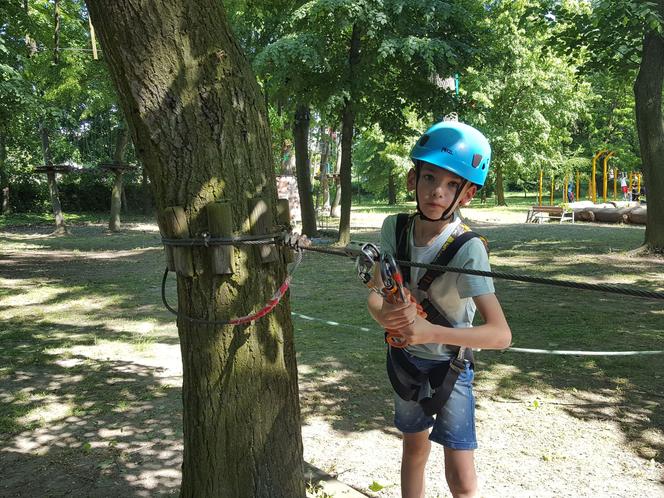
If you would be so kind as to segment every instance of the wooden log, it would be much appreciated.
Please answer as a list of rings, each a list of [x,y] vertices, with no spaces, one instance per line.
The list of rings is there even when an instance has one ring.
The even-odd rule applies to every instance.
[[[162,212],[160,218],[160,225],[166,238],[183,239],[189,238],[188,224],[184,208],[180,206],[166,207]],[[167,246],[167,261],[169,265],[169,271],[171,268],[171,256],[168,255],[168,249],[171,248],[172,258],[172,268],[180,275],[187,277],[194,277],[194,272],[191,248],[180,246]]]
[[[594,212],[588,209],[581,209],[579,210],[575,210],[575,220],[578,221],[590,222],[594,222],[595,220]]]
[[[229,202],[223,200],[208,204],[206,207],[208,220],[208,228],[211,237],[227,238],[232,236],[232,210]],[[233,274],[235,270],[234,265],[234,246],[227,245],[221,246],[213,246],[210,248],[211,262],[214,274],[221,275],[226,275]]]
[[[645,225],[647,221],[647,207],[636,207],[630,211],[628,215],[629,222],[635,224],[640,224]]]
[[[626,209],[606,208],[601,209],[595,209],[594,212],[595,221],[607,223],[617,223],[622,222],[622,216]]]
[[[288,231],[292,228],[291,222],[290,207],[288,199],[278,199],[277,204],[277,220],[279,225],[284,225]],[[282,251],[285,264],[286,263],[291,263],[293,260],[293,254],[292,250],[287,247],[282,246]]]
[[[269,207],[266,201],[261,197],[257,197],[249,200],[249,214],[250,230],[253,235],[267,234],[271,228],[271,215]],[[266,244],[256,245],[263,263],[269,263],[278,261],[278,254],[274,245]]]

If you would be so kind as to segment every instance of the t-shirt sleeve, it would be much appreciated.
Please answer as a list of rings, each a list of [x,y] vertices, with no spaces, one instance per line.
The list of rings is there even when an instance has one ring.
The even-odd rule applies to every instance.
[[[484,243],[478,238],[474,238],[465,243],[450,263],[449,266],[484,271],[491,271],[489,260]],[[468,298],[486,294],[495,293],[493,279],[489,277],[465,274],[458,274],[457,281],[457,287],[460,298]]]
[[[384,219],[381,230],[380,243],[380,252],[394,255],[396,254],[396,237],[395,233],[397,216],[392,214]]]

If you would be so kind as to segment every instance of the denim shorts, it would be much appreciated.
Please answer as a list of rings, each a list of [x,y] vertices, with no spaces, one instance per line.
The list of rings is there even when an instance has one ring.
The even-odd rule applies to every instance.
[[[410,401],[405,401],[395,394],[395,412],[394,423],[397,429],[404,433],[416,433],[433,428],[428,439],[448,448],[462,450],[473,450],[477,448],[477,443],[475,427],[475,401],[472,389],[472,382],[474,378],[474,371],[466,360],[465,371],[459,375],[449,399],[440,411],[435,416],[427,416],[418,402]],[[442,362],[420,358],[406,352],[408,358],[420,371],[427,372]],[[420,391],[420,399],[432,394],[427,384]]]

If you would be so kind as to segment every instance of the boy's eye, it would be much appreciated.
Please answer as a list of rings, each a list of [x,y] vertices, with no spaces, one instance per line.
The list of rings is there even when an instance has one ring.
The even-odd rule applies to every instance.
[[[426,181],[433,181],[434,177],[432,174],[424,174],[423,177]]]
[[[452,188],[457,189],[459,185],[459,182],[455,181],[450,181],[448,184],[448,186]]]

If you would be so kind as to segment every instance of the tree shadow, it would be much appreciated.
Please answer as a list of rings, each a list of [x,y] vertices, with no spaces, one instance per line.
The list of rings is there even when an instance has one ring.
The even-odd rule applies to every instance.
[[[4,476],[0,485],[0,496],[140,496],[173,495],[179,491],[182,444],[180,389],[163,369],[141,365],[135,362],[92,358],[88,356],[51,354],[39,349],[38,340],[34,351],[29,348],[15,349],[17,343],[3,338],[2,342],[16,353],[7,357],[5,348],[0,355],[4,365],[13,365],[12,375],[0,375],[0,396],[2,400],[2,433],[0,437],[0,473]],[[54,348],[69,346],[70,339],[49,340],[49,345]]]
[[[365,311],[366,290],[361,287],[351,262],[318,254],[307,254],[303,268],[294,282],[293,307],[295,312],[339,323],[334,325],[294,317],[300,373],[300,390],[303,420],[323,414],[334,429],[344,433],[379,430],[392,434],[392,392],[385,374],[385,352],[381,332]],[[478,384],[488,383],[492,397],[523,400],[544,392],[576,401],[564,410],[580,420],[609,418],[617,423],[633,451],[641,457],[664,462],[664,417],[660,387],[664,373],[664,355],[611,357],[555,356],[484,351],[478,353]],[[664,336],[661,302],[596,292],[496,280],[497,293],[513,330],[514,346],[542,349],[621,351],[630,350],[661,350]],[[597,240],[598,227],[542,227],[534,235],[531,226],[509,226],[505,228],[485,226],[480,231],[496,239],[494,256],[501,261],[494,269],[554,278],[612,282],[625,271],[625,256],[612,258],[614,251],[624,251],[639,244],[642,232],[610,227],[601,227],[602,239]],[[630,258],[628,274],[638,276],[633,284],[655,290],[659,283],[649,276],[664,269],[648,260]],[[509,265],[513,253],[528,254],[531,264],[526,267]],[[599,262],[574,262],[578,253],[598,255]],[[376,242],[380,232],[363,232],[360,240]],[[613,249],[607,249],[606,239],[612,240]],[[571,235],[567,240],[559,238],[561,234]]]

